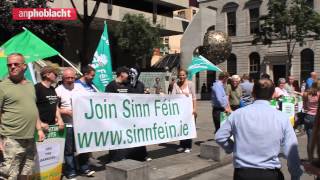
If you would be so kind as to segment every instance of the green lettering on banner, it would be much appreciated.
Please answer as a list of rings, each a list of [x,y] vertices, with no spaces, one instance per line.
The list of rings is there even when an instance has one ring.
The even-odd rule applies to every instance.
[[[160,109],[160,106],[157,104],[161,101],[159,100],[155,100],[155,104],[154,102],[155,108],[155,116],[158,116],[158,109]]]
[[[111,132],[111,143],[112,145],[119,144],[122,142],[122,131],[121,130],[119,131],[115,131]]]
[[[189,133],[188,128],[188,124],[184,124],[183,127],[183,133],[186,137]]]
[[[126,118],[129,118],[131,114],[130,111],[130,109],[126,106],[129,105],[130,105],[130,100],[126,99],[123,101],[123,108],[126,110],[123,112],[123,116]]]
[[[132,131],[131,129],[127,129],[126,134],[128,138],[129,138],[127,142],[130,144],[133,142]]]
[[[164,139],[165,137],[164,130],[162,126],[159,126],[158,129],[158,135],[160,139]]]
[[[106,131],[106,133],[102,132],[98,133],[99,132],[94,132],[95,138],[95,140],[96,146],[100,146],[101,141],[102,142],[102,146],[106,146],[108,138],[109,132],[110,131]]]
[[[89,136],[87,136],[87,132],[83,132],[85,133],[79,133],[77,134],[79,145],[80,148],[89,147],[90,147],[92,136],[92,132],[90,132]]]

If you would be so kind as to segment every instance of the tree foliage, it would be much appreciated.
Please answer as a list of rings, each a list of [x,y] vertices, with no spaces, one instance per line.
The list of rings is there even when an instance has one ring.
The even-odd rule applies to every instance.
[[[45,20],[38,21],[34,21],[30,20],[26,21],[16,21],[12,19],[12,15],[11,10],[13,7],[26,8],[47,8],[47,0],[17,0],[16,2],[12,2],[5,0],[0,0],[0,45],[15,35],[23,31],[22,26],[27,28],[47,43],[58,50],[61,50],[62,44],[64,41],[66,35],[65,30],[63,26],[52,21],[43,21]]]
[[[137,15],[125,14],[122,21],[116,28],[115,35],[117,39],[117,44],[121,50],[130,54],[134,59],[136,63],[140,63],[148,57],[151,57],[154,47],[160,47],[160,29],[159,25],[156,27],[152,27],[145,17],[141,14]]]
[[[260,20],[261,24],[260,32],[257,33],[255,39],[253,40],[253,44],[256,44],[257,42],[261,42],[265,44],[272,44],[273,41],[278,40],[285,40],[287,48],[287,54],[288,58],[286,75],[289,75],[292,64],[292,55],[297,43],[301,46],[305,43],[306,38],[318,39],[320,35],[320,15],[308,4],[307,0],[293,0],[289,1],[285,0],[269,0],[268,5],[268,11],[267,15],[261,16]]]

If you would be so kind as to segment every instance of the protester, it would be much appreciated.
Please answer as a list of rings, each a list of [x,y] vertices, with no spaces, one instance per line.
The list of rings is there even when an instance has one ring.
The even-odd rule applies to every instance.
[[[174,84],[172,94],[183,94],[187,96],[191,96],[192,97],[193,107],[193,111],[192,113],[196,119],[197,114],[196,113],[196,97],[194,89],[193,84],[191,81],[187,80],[187,76],[188,74],[186,70],[182,69],[180,69],[178,75],[179,80],[178,82]],[[181,140],[180,143],[179,147],[176,151],[181,152],[190,153],[192,149],[192,139],[188,139],[184,140]]]
[[[298,88],[294,86],[297,86],[293,84],[295,84],[295,80],[293,76],[289,76],[288,79],[288,81],[285,85],[285,89],[291,97],[292,96],[300,95],[300,94],[296,89]]]
[[[263,79],[254,84],[253,91],[254,103],[243,108],[237,110],[232,113],[216,134],[215,138],[217,143],[228,153],[234,153],[234,179],[237,180],[247,179],[268,180],[283,180],[284,178],[282,172],[280,171],[281,165],[279,158],[280,151],[287,159],[288,165],[288,169],[291,175],[291,179],[299,179],[302,173],[298,151],[298,144],[296,136],[292,127],[288,116],[276,109],[270,106],[269,100],[271,100],[275,89],[272,81],[267,79]],[[233,135],[234,141],[229,138]]]
[[[114,93],[128,93],[130,88],[130,83],[128,82],[129,70],[128,68],[123,66],[124,67],[119,67],[116,71],[116,79],[112,81],[106,86],[105,91],[105,92]],[[128,151],[127,149],[120,149],[116,150],[110,150],[109,153],[109,161],[111,162],[115,162],[120,161],[126,158]]]
[[[175,78],[172,78],[170,84],[169,82],[168,90],[168,94],[172,94],[173,86],[175,83]]]
[[[206,99],[207,89],[206,83],[203,83],[201,89],[201,100],[205,100]]]
[[[56,69],[50,66],[46,66],[42,68],[40,73],[42,81],[38,83],[35,85],[35,89],[37,100],[36,102],[42,124],[43,124],[42,127],[48,127],[48,125],[58,125],[60,130],[64,130],[64,124],[60,114],[59,107],[58,109],[59,102],[59,98],[56,93],[54,87],[52,87],[52,84],[56,82],[57,75],[58,73]]]
[[[262,74],[260,79],[270,79],[270,75],[266,73],[264,73]]]
[[[155,80],[155,84],[153,86],[155,94],[160,94],[162,89],[161,86],[160,82],[160,78],[158,76]]]
[[[220,116],[221,112],[231,112],[230,105],[229,107],[228,97],[225,90],[225,86],[227,81],[229,77],[229,74],[226,72],[221,72],[219,75],[218,79],[212,86],[212,93],[211,91],[212,99],[212,112],[213,122],[215,126],[215,132],[217,132],[220,127]]]
[[[74,153],[75,151],[75,144],[73,124],[72,104],[71,102],[73,94],[81,93],[85,92],[81,87],[75,84],[76,72],[70,68],[66,68],[63,72],[62,80],[63,78],[63,84],[57,87],[56,90],[57,95],[61,98],[61,104],[60,111],[62,118],[67,128],[65,146],[65,176],[69,179],[73,179],[77,176],[76,169],[76,162]],[[90,177],[94,175],[95,171],[90,170],[88,163],[89,157],[87,153],[77,155],[80,171],[84,176]]]
[[[90,66],[84,66],[81,70],[82,75],[83,73],[82,77],[75,81],[75,83],[77,83],[81,85],[81,87],[82,87],[88,92],[96,92],[96,90],[93,86],[93,84],[92,82],[95,76],[95,69]]]
[[[319,99],[320,94],[319,89],[320,91],[320,82],[318,81],[317,81],[312,84],[312,86],[307,91],[303,93],[303,107],[305,115],[304,116],[304,127],[307,135],[308,141],[307,148],[309,152],[310,150],[310,145],[312,132],[314,121],[315,123],[315,117],[317,112]]]
[[[105,92],[116,93],[128,93],[129,87],[128,79],[129,73],[129,69],[127,67],[123,66],[124,67],[119,67],[116,71],[116,79],[112,81],[106,86],[105,91]]]
[[[306,81],[306,89],[312,88],[311,87],[313,83],[314,82],[318,80],[318,77],[316,72],[312,72],[311,71],[310,76]]]
[[[241,99],[243,103],[244,106],[246,106],[253,103],[252,91],[253,87],[254,84],[251,81],[250,83],[250,79],[249,75],[245,74],[243,74],[242,78],[243,82],[240,85],[240,86],[242,90],[242,95]]]
[[[231,84],[228,84],[227,87],[227,94],[229,101],[230,106],[232,111],[236,110],[236,109],[240,108],[240,102],[242,95],[242,89],[240,85],[239,87],[240,81],[241,79],[239,75],[232,75],[231,80]]]
[[[7,68],[8,66],[9,77],[0,83],[0,115],[1,119],[0,124],[0,154],[3,158],[0,164],[0,179],[28,179],[31,174],[32,176],[34,169],[35,145],[34,136],[36,131],[39,137],[39,141],[43,141],[45,137],[44,133],[41,127],[41,123],[36,103],[36,96],[34,87],[32,83],[26,80],[25,81],[24,73],[27,67],[24,56],[18,53],[12,53],[7,58]]]
[[[279,78],[278,83],[278,87],[275,88],[274,98],[279,98],[285,96],[289,96],[289,94],[285,88],[286,82],[287,81],[283,78]]]
[[[131,68],[130,67],[129,74],[130,83],[129,88],[129,93],[140,94],[144,94],[144,90],[145,88],[144,83],[139,80],[140,72],[138,67],[136,66]],[[146,146],[139,146],[141,147],[136,147],[129,149],[128,150],[128,154],[126,157],[127,159],[131,159],[139,161],[151,161],[152,159],[148,157],[147,156],[147,150]]]

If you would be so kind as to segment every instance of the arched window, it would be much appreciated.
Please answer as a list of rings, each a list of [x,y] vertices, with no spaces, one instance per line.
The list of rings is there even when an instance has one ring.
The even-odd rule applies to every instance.
[[[227,70],[230,75],[238,74],[237,73],[237,58],[235,54],[231,54],[227,60]]]
[[[314,54],[313,50],[309,49],[303,49],[300,54],[301,60],[301,64],[300,75],[301,81],[307,79],[312,71],[314,71]]]
[[[239,5],[233,2],[232,2],[225,4],[222,10],[222,12],[226,12],[227,31],[229,36],[236,36],[236,31],[237,23],[236,12]]]
[[[259,79],[260,73],[260,55],[256,52],[254,52],[249,55],[249,65],[250,69],[249,67],[250,76],[255,79]]]

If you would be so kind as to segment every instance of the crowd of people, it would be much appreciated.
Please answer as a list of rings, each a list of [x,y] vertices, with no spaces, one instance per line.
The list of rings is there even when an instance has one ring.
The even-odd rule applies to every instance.
[[[296,117],[296,124],[303,125],[308,138],[307,152],[311,161],[313,157],[313,153],[317,145],[320,123],[316,115],[319,111],[320,83],[316,73],[312,72],[310,78],[299,88],[293,76],[277,80],[277,87],[268,74],[263,74],[260,79],[255,82],[251,81],[249,75],[245,74],[241,77],[237,75],[229,76],[228,72],[221,72],[211,87],[212,115],[215,132],[215,140],[228,153],[234,153],[234,179],[284,179],[280,170],[281,166],[279,155],[281,151],[288,160],[289,171],[293,179],[299,179],[302,173],[298,151],[298,143],[295,131],[289,120],[288,116],[270,105],[270,100],[275,99],[281,103],[282,97],[291,96],[295,98],[302,97],[304,114]],[[57,125],[61,131],[66,128],[66,137],[64,155],[64,175],[69,179],[74,179],[79,173],[88,177],[93,176],[95,172],[89,167],[89,160],[92,154],[87,152],[75,156],[75,144],[73,124],[73,117],[71,97],[76,93],[91,93],[97,91],[92,82],[95,75],[95,69],[89,66],[83,67],[81,71],[82,75],[78,78],[75,70],[71,68],[65,68],[62,73],[62,83],[54,88],[59,72],[55,68],[48,66],[41,69],[41,82],[34,85],[25,79],[24,74],[27,67],[24,56],[18,53],[8,55],[7,64],[9,74],[8,78],[0,82],[0,166],[0,177],[6,179],[15,179],[19,177],[32,175],[34,167],[35,148],[34,133],[38,135],[39,141],[43,141],[50,125]],[[117,68],[116,78],[105,87],[105,92],[120,93],[148,94],[143,82],[139,80],[140,70],[136,65],[130,68],[124,67]],[[192,115],[197,119],[197,108],[195,88],[192,82],[187,79],[188,72],[181,68],[178,72],[178,80],[172,79],[169,85],[168,94],[183,94],[192,98]],[[140,161],[150,161],[146,146],[109,151],[109,162],[116,162],[125,159],[132,159]],[[192,139],[180,140],[178,152],[190,153],[192,149]],[[154,87],[157,94],[161,91],[160,79],[156,78]],[[221,113],[231,114],[220,128],[221,120]]]

